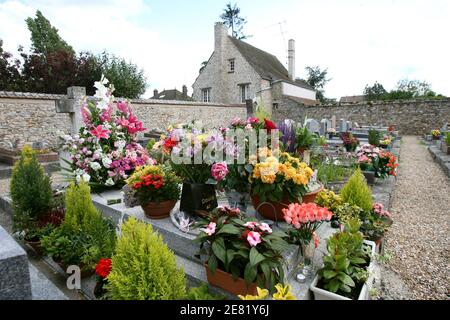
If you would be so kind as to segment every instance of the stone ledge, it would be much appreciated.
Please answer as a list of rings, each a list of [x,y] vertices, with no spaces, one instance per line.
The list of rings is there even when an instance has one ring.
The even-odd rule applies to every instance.
[[[447,176],[450,178],[450,155],[445,154],[439,149],[434,145],[428,145],[427,149],[430,153],[432,157],[441,167]]]

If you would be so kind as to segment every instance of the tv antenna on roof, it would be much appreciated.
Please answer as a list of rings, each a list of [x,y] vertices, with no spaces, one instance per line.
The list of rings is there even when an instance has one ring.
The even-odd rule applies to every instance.
[[[287,55],[288,48],[287,50],[287,44],[286,40],[285,35],[287,32],[283,30],[283,25],[286,25],[287,22],[285,18],[284,20],[277,23],[272,24],[264,28],[267,29],[275,26],[279,26],[284,48]],[[288,62],[284,63],[287,64],[287,63]]]

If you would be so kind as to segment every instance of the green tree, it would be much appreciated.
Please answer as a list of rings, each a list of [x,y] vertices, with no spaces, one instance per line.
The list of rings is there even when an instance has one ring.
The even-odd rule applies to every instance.
[[[431,88],[430,84],[424,81],[415,80],[401,79],[397,84],[396,89],[397,91],[409,93],[412,97],[424,97],[431,93],[435,94],[434,93],[431,89]]]
[[[365,94],[367,100],[371,101],[378,100],[383,100],[386,96],[387,92],[383,86],[383,85],[377,82],[375,82],[372,86],[366,85],[365,89],[364,90],[364,96]]]
[[[232,6],[230,1],[226,6],[222,13],[220,17],[225,25],[232,30],[232,37],[236,38],[241,40],[249,38],[250,36],[244,34],[242,30],[244,26],[247,22],[244,18],[239,16],[240,14],[240,9],[235,2],[234,6]]]
[[[5,91],[15,91],[20,90],[22,83],[20,75],[20,70],[21,64],[18,59],[14,59],[12,54],[3,50],[3,42],[0,38],[0,90]]]
[[[30,17],[25,20],[29,29],[31,33],[32,50],[37,54],[41,54],[45,57],[46,54],[57,51],[62,50],[66,51],[73,54],[75,53],[72,47],[63,40],[58,33],[58,29],[52,26],[49,20],[45,18],[41,11],[37,10],[36,15],[34,19]]]
[[[327,78],[328,70],[327,68],[323,70],[321,70],[319,66],[314,66],[312,67],[308,66],[304,69],[307,71],[308,75],[307,80],[306,78],[306,83],[313,87],[317,92],[317,99],[322,102],[326,102],[327,99],[325,98],[324,93],[324,87],[331,79],[332,78]]]
[[[145,93],[147,86],[147,81],[143,69],[139,69],[138,66],[121,58],[103,51],[103,53],[97,57],[99,63],[102,71],[105,76],[110,82],[114,84],[115,91],[114,93],[116,97],[136,98]]]

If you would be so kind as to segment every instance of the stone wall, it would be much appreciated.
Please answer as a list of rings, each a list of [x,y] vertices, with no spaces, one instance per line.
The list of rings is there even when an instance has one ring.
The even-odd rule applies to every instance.
[[[63,95],[52,95],[28,93],[22,93],[0,92],[0,145],[9,147],[19,139],[25,142],[41,141],[52,147],[56,146],[58,130],[70,134],[71,124],[69,113],[56,113],[56,100],[67,97]],[[134,112],[143,122],[145,128],[152,129],[163,129],[168,125],[172,123],[188,122],[192,120],[201,120],[206,127],[217,127],[229,124],[234,117],[246,118],[246,105],[230,105],[207,103],[142,99],[130,101]]]
[[[337,120],[342,118],[348,120],[357,122],[360,125],[375,125],[388,126],[393,125],[404,135],[421,135],[433,129],[440,128],[446,123],[450,123],[450,98],[435,100],[417,100],[365,102],[349,104],[331,105],[307,106],[299,103],[288,98],[284,98],[277,108],[273,110],[273,117],[277,122],[282,120],[288,118],[298,121],[303,121],[304,117],[313,118],[319,121],[323,118],[331,119],[334,114]]]

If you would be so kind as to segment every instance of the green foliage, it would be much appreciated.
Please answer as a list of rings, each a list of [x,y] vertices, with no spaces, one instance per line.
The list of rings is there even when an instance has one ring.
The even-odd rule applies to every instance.
[[[327,189],[325,189],[319,193],[318,194],[315,200],[315,203],[322,207],[324,207],[328,208],[331,212],[335,213],[338,207],[342,205],[343,204],[343,200],[342,199],[339,195],[334,192]]]
[[[363,243],[364,239],[362,235],[359,231],[360,225],[359,220],[351,220],[347,223],[343,232],[335,233],[327,242],[327,248],[328,254],[323,257],[324,267],[319,270],[320,280],[321,286],[325,289],[331,292],[343,295],[350,298],[356,298],[359,290],[368,277],[367,265],[369,265],[371,257],[371,248]]]
[[[56,28],[52,26],[49,20],[44,17],[40,10],[36,10],[36,16],[34,19],[30,17],[26,19],[26,22],[31,35],[32,50],[36,53],[45,55],[51,52],[62,50],[69,52],[73,54],[74,53],[73,48],[69,45],[60,37]]]
[[[450,132],[446,132],[445,135],[445,136],[444,140],[447,145],[450,146]]]
[[[380,145],[380,141],[382,137],[381,133],[377,130],[370,129],[368,132],[368,140],[369,144],[370,144],[377,147]]]
[[[382,85],[376,82],[373,86],[366,85],[364,92],[366,99],[370,101],[379,100],[400,100],[420,98],[440,98],[445,97],[440,94],[436,94],[431,88],[430,84],[424,81],[403,79],[399,81],[394,89],[390,91],[386,91]]]
[[[327,101],[327,100],[324,95],[324,86],[332,79],[328,78],[327,79],[328,69],[322,70],[321,70],[319,66],[314,66],[312,67],[308,66],[304,69],[307,71],[308,75],[307,80],[306,78],[306,83],[314,88],[317,92],[317,99],[323,103]]]
[[[14,231],[24,231],[30,235],[37,226],[37,224],[42,217],[48,213],[52,206],[52,200],[53,196],[50,179],[45,173],[44,169],[39,163],[34,152],[30,146],[25,146],[22,151],[19,160],[15,163],[12,174],[10,184],[10,192],[13,204]]]
[[[244,34],[242,30],[244,25],[247,23],[246,19],[240,16],[240,8],[235,3],[232,7],[231,2],[227,3],[227,4],[220,17],[222,20],[223,24],[232,30],[232,37],[243,40],[251,36],[249,36]]]
[[[332,164],[321,163],[317,168],[318,172],[317,174],[318,180],[325,184],[333,182],[343,181],[350,177],[355,169]]]
[[[146,92],[147,82],[143,69],[139,69],[138,66],[121,58],[103,51],[97,58],[101,67],[102,72],[109,81],[109,82],[114,84],[114,93],[116,97],[137,98]]]
[[[208,268],[214,273],[219,269],[229,273],[236,279],[240,277],[244,279],[247,285],[256,282],[260,288],[266,288],[273,292],[276,284],[284,281],[284,275],[282,251],[286,249],[288,245],[284,239],[288,235],[281,230],[265,231],[259,229],[260,224],[256,222],[255,230],[261,230],[260,234],[261,242],[251,247],[245,235],[253,230],[251,226],[245,226],[246,222],[255,221],[248,218],[243,214],[237,216],[233,213],[228,216],[219,213],[214,217],[210,217],[197,223],[196,227],[206,228],[213,221],[216,223],[215,232],[209,236],[203,229],[194,241],[201,243],[199,255],[208,255]]]
[[[296,134],[296,146],[297,148],[310,149],[316,141],[317,137],[317,136],[309,131],[306,126],[298,128],[297,127]]]
[[[190,288],[187,294],[187,300],[223,300],[226,298],[223,296],[216,296],[209,293],[208,287],[206,283],[202,283],[199,287],[194,287]]]
[[[372,192],[367,184],[363,175],[360,168],[357,168],[349,180],[343,187],[340,192],[340,194],[343,200],[351,205],[355,205],[361,208],[365,211],[371,211],[373,202],[372,197]]]
[[[338,219],[341,224],[345,224],[352,220],[356,219],[356,220],[360,221],[360,216],[362,215],[363,211],[361,208],[355,205],[351,205],[348,203],[342,203],[344,204],[338,206],[335,211],[335,213]]]
[[[158,233],[154,232],[151,225],[146,223],[137,221],[133,216],[122,224],[122,235],[118,240],[116,249],[116,253],[112,256],[112,268],[108,278],[107,290],[110,298],[114,300],[173,300],[184,299],[186,295],[185,281],[185,275],[182,268],[177,268],[175,256],[163,241],[162,237]]]
[[[14,58],[12,54],[3,50],[3,41],[4,40],[0,39],[0,90],[5,91],[19,91],[22,85],[21,76],[19,70],[20,65],[20,61]]]
[[[42,247],[46,253],[67,265],[72,264],[77,264],[84,269],[92,269],[100,259],[110,257],[114,251],[115,243],[116,242],[114,226],[112,222],[103,218],[101,214],[94,206],[91,199],[89,186],[82,181],[79,185],[71,184],[66,193],[65,203],[66,207],[66,214],[65,219],[61,226],[52,231],[50,234],[42,239]]]
[[[370,101],[383,100],[383,99],[387,93],[387,92],[383,86],[383,85],[377,82],[372,86],[366,85],[366,86],[364,90],[364,94],[366,97],[366,99]]]

